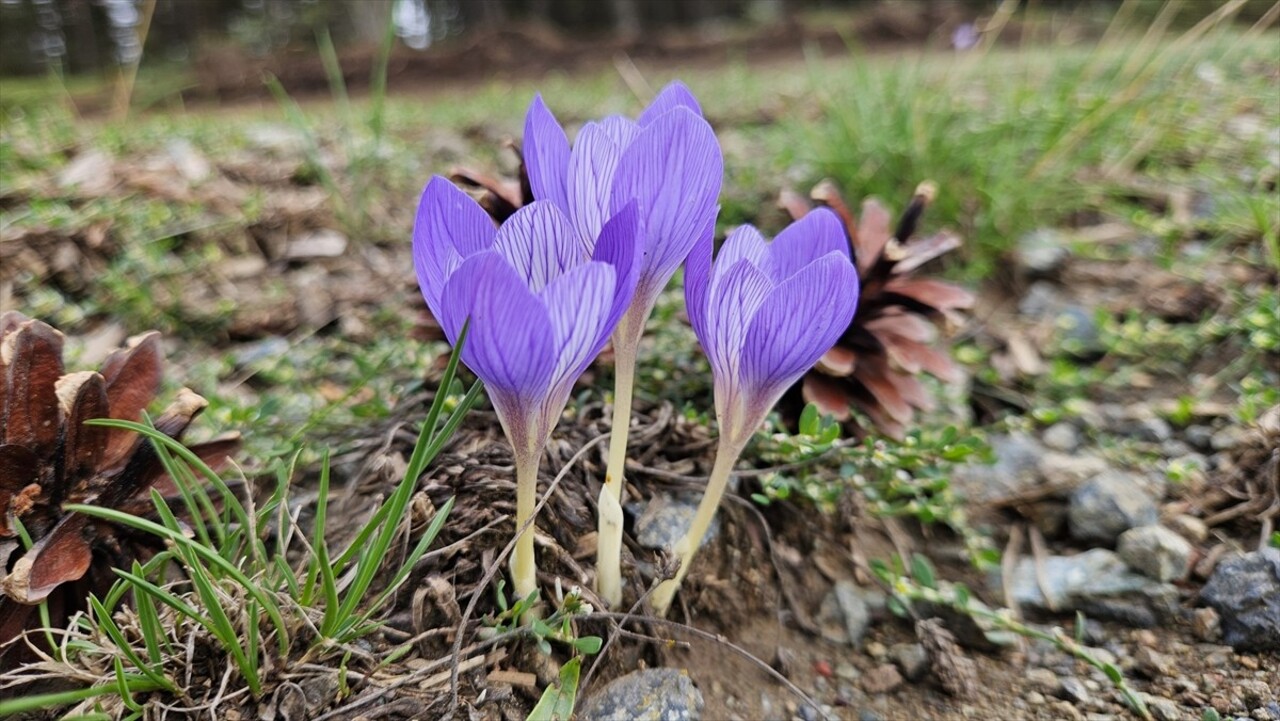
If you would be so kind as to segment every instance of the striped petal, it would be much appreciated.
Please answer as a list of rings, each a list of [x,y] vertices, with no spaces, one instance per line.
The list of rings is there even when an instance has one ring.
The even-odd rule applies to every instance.
[[[747,339],[749,325],[772,288],[768,277],[748,261],[742,260],[732,266],[712,291],[705,321],[708,335],[699,339],[713,367],[715,375],[732,383],[737,378],[739,365]]]
[[[617,279],[613,301],[608,318],[608,324],[611,329],[615,326],[632,301],[639,273],[640,255],[637,248],[638,221],[635,203],[630,203],[609,220],[601,231],[592,254],[592,260],[607,263],[613,267]]]
[[[769,245],[762,267],[775,283],[781,283],[809,264],[831,253],[841,253],[851,258],[844,228],[839,218],[831,209],[817,208],[783,230]]]
[[[570,148],[567,136],[563,128],[538,94],[534,98],[527,112],[524,131],[523,157],[534,199],[554,202],[565,213],[569,212],[566,185],[566,181],[570,158]]]
[[[669,111],[679,107],[684,107],[701,117],[702,110],[696,98],[685,84],[677,80],[667,84],[642,113],[638,119],[639,125],[644,126],[649,125],[659,117]]]
[[[470,319],[468,336],[462,352],[462,360],[491,390],[531,408],[546,394],[557,360],[550,315],[542,300],[529,290],[520,274],[496,251],[485,251],[464,261],[445,286],[442,296],[444,312],[439,319],[450,339],[455,340],[464,323]]]
[[[442,314],[441,295],[448,279],[467,257],[484,250],[492,245],[496,232],[493,222],[479,205],[464,192],[441,176],[433,176],[424,189],[418,208],[413,235],[413,259],[420,287],[432,313],[439,318]]]
[[[709,217],[714,217],[723,174],[723,159],[713,131],[703,119],[687,108],[677,108],[664,114],[646,126],[635,140],[623,153],[614,175],[609,210],[613,214],[634,199],[640,212],[645,258],[639,286],[647,290],[660,289],[684,260],[706,227]]]
[[[551,382],[551,387],[567,389],[572,385],[601,350],[613,328],[609,322],[617,279],[613,268],[607,263],[591,261],[570,270],[546,287],[541,294],[542,302],[548,310],[559,356]],[[557,416],[562,409],[552,409]]]
[[[575,228],[588,247],[593,246],[606,218],[613,214],[609,210],[611,184],[622,153],[621,148],[602,123],[589,122],[579,131],[568,167],[568,199],[570,214]]]
[[[815,261],[773,289],[753,317],[745,334],[745,343],[738,346],[742,356],[740,382],[757,407],[763,408],[761,416],[777,401],[778,397],[835,344],[852,319],[857,301],[857,274],[847,255],[837,252]]]
[[[494,247],[522,277],[528,289],[536,293],[569,269],[586,261],[588,257],[586,249],[573,230],[568,220],[555,204],[548,201],[537,201],[522,208],[506,221],[497,232]]]

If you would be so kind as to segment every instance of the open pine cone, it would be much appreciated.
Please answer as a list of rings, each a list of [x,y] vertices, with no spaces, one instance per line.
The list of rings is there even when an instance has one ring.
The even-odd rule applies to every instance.
[[[152,487],[169,497],[177,491],[149,441],[130,431],[85,424],[88,419],[107,418],[137,421],[161,388],[162,356],[158,332],[139,335],[105,360],[100,371],[65,373],[62,358],[63,335],[47,324],[11,311],[0,316],[0,475],[0,661],[21,646],[10,642],[39,622],[33,605],[47,600],[55,626],[86,605],[88,593],[103,593],[115,580],[112,567],[127,568],[134,559],[144,560],[164,545],[155,537],[62,509],[65,503],[91,504],[146,516],[154,513],[149,495]],[[158,430],[177,439],[207,403],[201,396],[183,388],[177,400],[154,421]],[[216,470],[240,444],[234,433],[190,448]],[[19,528],[30,536],[33,546],[25,552]]]
[[[916,240],[911,239],[921,215],[937,191],[931,183],[920,184],[893,232],[889,210],[873,199],[864,200],[860,219],[854,216],[831,181],[823,181],[811,191],[810,199],[833,210],[843,219],[861,283],[859,304],[849,327],[835,346],[786,394],[781,405],[784,414],[795,413],[809,402],[849,425],[854,433],[866,433],[853,419],[851,408],[862,412],[886,435],[900,439],[917,410],[931,410],[936,403],[916,376],[924,371],[950,383],[959,379],[959,372],[940,336],[938,325],[951,328],[964,321],[960,311],[972,307],[975,298],[969,291],[936,279],[916,277],[915,273],[922,265],[962,245],[959,236],[945,232]],[[805,216],[813,204],[791,191],[783,191],[778,203],[795,219]]]

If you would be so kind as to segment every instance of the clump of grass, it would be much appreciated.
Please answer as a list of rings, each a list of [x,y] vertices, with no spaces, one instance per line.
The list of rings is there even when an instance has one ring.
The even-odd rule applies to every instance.
[[[116,572],[120,579],[105,597],[91,599],[91,612],[77,618],[52,651],[42,652],[45,663],[8,673],[2,683],[14,685],[48,675],[91,682],[83,689],[0,702],[0,716],[40,709],[52,709],[112,694],[127,708],[141,714],[136,695],[160,691],[186,700],[192,689],[178,682],[179,672],[186,664],[187,633],[196,633],[221,660],[213,663],[240,679],[253,697],[261,696],[272,674],[322,657],[345,669],[355,641],[379,627],[378,617],[435,539],[450,513],[452,499],[436,511],[430,523],[399,561],[389,562],[398,539],[407,533],[408,508],[418,480],[479,399],[483,388],[478,382],[460,399],[439,391],[433,401],[401,481],[342,551],[330,550],[328,519],[329,470],[326,458],[321,468],[314,526],[308,539],[298,526],[298,510],[292,505],[295,464],[277,464],[275,490],[261,504],[213,471],[185,447],[148,424],[97,420],[100,425],[132,430],[148,437],[181,493],[186,520],[182,522],[156,490],[151,495],[157,521],[92,505],[70,505],[66,510],[101,518],[164,539],[168,548],[144,563]],[[457,371],[460,340],[442,377],[441,389],[450,388]]]
[[[953,56],[923,55],[913,60],[896,56],[891,64],[853,51],[853,59],[838,69],[814,62],[811,85],[819,94],[825,120],[814,126],[800,124],[794,129],[807,138],[805,160],[818,172],[857,194],[890,197],[926,176],[938,182],[941,191],[931,214],[943,222],[961,227],[971,256],[965,272],[976,279],[990,276],[1021,234],[1037,227],[1060,224],[1082,209],[1099,207],[1110,194],[1124,192],[1124,178],[1137,166],[1185,165],[1201,129],[1217,128],[1240,107],[1235,103],[1206,101],[1205,90],[1192,74],[1199,65],[1223,62],[1233,69],[1266,52],[1263,39],[1229,33],[1223,28],[1241,2],[1231,2],[1218,9],[1176,39],[1166,40],[1154,29],[1139,37],[1121,21],[1094,47],[1064,45],[1047,50],[1005,49],[990,43],[979,50]],[[1265,96],[1260,75],[1248,83],[1260,104]]]

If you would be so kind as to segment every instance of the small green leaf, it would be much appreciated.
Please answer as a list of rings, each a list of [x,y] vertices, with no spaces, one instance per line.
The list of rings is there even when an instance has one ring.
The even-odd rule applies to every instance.
[[[578,652],[588,655],[593,655],[599,652],[602,647],[603,643],[602,639],[597,636],[585,636],[575,640],[572,645]]]
[[[578,687],[581,659],[575,656],[561,668],[558,685],[549,686],[529,714],[528,721],[568,721],[572,718]]]
[[[1118,685],[1123,683],[1123,675],[1119,668],[1113,664],[1109,663],[1102,664],[1102,670],[1104,673],[1113,683]]]
[[[935,571],[929,559],[922,554],[918,553],[914,553],[911,560],[912,570],[912,577],[924,587],[937,590],[937,583]]]
[[[1221,721],[1221,717],[1217,710],[1211,707],[1209,707],[1204,709],[1201,717],[1202,721]]]
[[[800,417],[798,427],[801,434],[811,436],[818,436],[820,429],[820,414],[816,404],[810,403],[805,406]]]

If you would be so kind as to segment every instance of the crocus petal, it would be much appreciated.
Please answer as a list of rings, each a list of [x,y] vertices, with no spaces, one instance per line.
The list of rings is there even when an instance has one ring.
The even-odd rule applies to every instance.
[[[781,283],[809,264],[831,253],[841,253],[851,258],[849,247],[844,228],[838,216],[829,208],[817,208],[783,230],[768,247],[766,258],[762,267],[775,283]]]
[[[529,289],[520,275],[497,251],[484,251],[464,261],[445,286],[442,296],[444,313],[439,319],[452,343],[465,322],[470,319],[468,335],[462,351],[462,361],[494,392],[502,394],[511,404],[519,402],[526,411],[534,407],[546,392],[556,364],[557,357],[550,316],[542,300]]]
[[[549,313],[559,356],[550,384],[554,387],[566,389],[571,386],[601,350],[613,328],[608,322],[615,295],[616,275],[614,269],[605,262],[591,261],[570,270],[546,287],[540,295]],[[557,416],[560,409],[552,409]]]
[[[713,367],[716,378],[733,379],[738,376],[738,368],[747,338],[749,324],[773,286],[766,275],[748,261],[742,260],[732,266],[713,290],[705,324],[709,335],[698,337]]]
[[[579,131],[568,167],[569,208],[574,227],[588,247],[593,246],[606,218],[614,213],[607,213],[612,181],[623,151],[601,123],[589,122]]]
[[[475,200],[441,176],[433,176],[423,191],[417,213],[413,236],[413,255],[415,268],[421,290],[433,315],[439,317],[442,311],[441,294],[449,277],[467,257],[492,246],[496,231],[493,222]]]
[[[648,125],[665,113],[677,107],[687,108],[697,115],[702,117],[702,110],[697,100],[687,86],[678,80],[670,83],[658,94],[647,108],[643,111],[638,120],[641,126]]]
[[[815,261],[774,288],[751,320],[745,335],[745,344],[738,346],[742,357],[739,380],[747,394],[752,396],[753,404],[767,412],[784,390],[792,384],[828,350],[848,327],[857,305],[857,274],[848,256],[838,251]]]
[[[712,254],[714,243],[714,222],[710,227],[710,232],[704,232],[694,246],[686,260],[684,279],[686,310],[697,338],[710,338],[707,325],[708,310],[707,305],[711,282],[712,264]]]
[[[608,327],[613,328],[631,303],[638,277],[641,258],[636,246],[636,238],[639,231],[635,204],[631,202],[605,224],[599,235],[591,259],[613,265],[617,279],[614,298],[607,321]]]
[[[524,130],[523,157],[534,199],[554,201],[566,215],[569,211],[566,187],[566,180],[570,157],[570,147],[567,136],[563,128],[538,94],[534,98],[527,112]]]
[[[536,293],[568,269],[586,261],[588,253],[567,219],[554,203],[547,201],[536,201],[519,210],[507,220],[497,232],[493,246],[524,279],[528,288]]]
[[[634,121],[620,115],[607,116],[598,122],[606,134],[620,149],[624,149],[632,143],[641,131],[641,127]]]
[[[640,212],[645,258],[639,286],[649,290],[661,288],[687,256],[706,225],[708,217],[714,217],[723,173],[723,159],[712,129],[704,120],[686,108],[677,108],[662,115],[647,126],[623,153],[615,174],[610,199],[610,212],[615,213],[630,200],[635,199]]]
[[[768,254],[768,242],[754,226],[743,225],[736,228],[728,234],[717,255],[715,264],[711,274],[711,292],[715,294],[718,280],[740,261],[745,260],[759,269],[764,270],[765,260]]]

